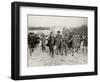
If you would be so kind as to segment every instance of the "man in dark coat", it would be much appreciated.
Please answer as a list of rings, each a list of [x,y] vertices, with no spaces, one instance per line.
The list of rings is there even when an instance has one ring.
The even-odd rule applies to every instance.
[[[68,49],[71,50],[72,54],[72,56],[74,56],[73,47],[73,35],[71,31],[68,35],[68,42],[67,40],[68,45]]]
[[[85,49],[87,53],[88,40],[88,38],[86,34],[83,39],[83,52],[85,52]]]
[[[28,44],[30,52],[30,56],[32,56],[32,52],[34,51],[35,43],[35,38],[34,33],[29,33],[28,36]]]
[[[51,56],[54,57],[54,48],[55,42],[55,38],[53,34],[53,32],[51,32],[49,38],[48,36],[48,41],[47,46],[49,47],[49,51]]]
[[[61,48],[62,38],[62,34],[61,36],[60,31],[57,31],[56,40],[56,44],[55,42],[56,46],[57,54],[57,56],[59,52],[61,55]]]
[[[39,35],[37,33],[35,36],[35,41],[36,47],[35,45],[36,49],[39,47],[40,39]]]
[[[41,43],[42,51],[44,52],[45,51],[46,43],[46,37],[43,33],[41,36]]]
[[[72,38],[73,36],[71,32],[68,34],[68,39],[67,44],[68,42],[68,47],[69,49],[72,48]]]
[[[62,56],[64,52],[65,54],[66,55],[67,55],[68,45],[67,40],[68,42],[68,38],[67,34],[65,34],[62,39]]]

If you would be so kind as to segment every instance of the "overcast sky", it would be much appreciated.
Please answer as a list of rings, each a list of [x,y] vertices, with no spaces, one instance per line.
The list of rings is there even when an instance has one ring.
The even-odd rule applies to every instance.
[[[59,26],[65,26],[73,28],[71,27],[77,27],[83,25],[87,25],[88,19],[87,21],[87,17],[69,17],[65,16],[67,17],[59,16],[40,16],[32,15],[28,15],[28,27],[35,27],[33,26],[40,27],[38,26],[44,27],[42,26],[46,27]]]

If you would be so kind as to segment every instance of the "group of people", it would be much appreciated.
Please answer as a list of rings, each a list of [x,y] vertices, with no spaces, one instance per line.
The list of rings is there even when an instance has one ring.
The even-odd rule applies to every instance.
[[[28,44],[30,52],[30,57],[32,54],[33,51],[34,53],[34,49],[39,47],[39,44],[41,44],[41,49],[44,53],[46,49],[47,46],[49,49],[49,55],[50,53],[51,57],[54,57],[54,54],[59,55],[59,54],[63,55],[67,55],[69,50],[72,54],[73,57],[74,55],[74,53],[79,51],[81,44],[83,47],[83,53],[84,51],[87,47],[88,43],[87,35],[83,36],[82,36],[78,34],[74,34],[71,32],[67,33],[63,35],[62,35],[60,31],[57,31],[57,32],[56,36],[52,31],[48,36],[44,34],[38,35],[40,34],[30,33],[28,35]]]

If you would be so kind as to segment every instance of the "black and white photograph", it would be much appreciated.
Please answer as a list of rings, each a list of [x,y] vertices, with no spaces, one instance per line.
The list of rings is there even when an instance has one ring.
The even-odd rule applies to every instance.
[[[28,57],[27,61],[27,65],[28,67],[33,66],[48,66],[65,65],[78,65],[87,64],[88,62],[88,18],[86,17],[68,16],[57,16],[35,15],[28,15],[27,18],[27,36],[28,40],[27,57]]]
[[[12,60],[11,67],[11,78],[15,80],[33,79],[50,78],[65,77],[82,76],[93,75],[97,75],[97,24],[97,7],[91,6],[70,5],[58,4],[35,3],[27,2],[13,2],[12,5],[12,35],[12,51],[11,62]]]

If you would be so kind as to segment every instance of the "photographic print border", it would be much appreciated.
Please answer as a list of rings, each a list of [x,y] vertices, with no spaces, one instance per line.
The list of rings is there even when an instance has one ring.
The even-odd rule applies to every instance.
[[[50,78],[66,77],[81,76],[96,75],[97,75],[97,60],[98,62],[97,57],[97,43],[98,45],[97,38],[98,37],[97,34],[98,34],[97,31],[98,30],[97,27],[97,7],[91,6],[85,6],[69,5],[53,4],[38,3],[24,2],[12,2],[11,7],[11,78],[15,80],[19,80],[32,79]],[[94,48],[95,46],[94,51],[94,72],[83,72],[73,73],[69,73],[53,74],[37,75],[21,76],[20,75],[20,8],[21,6],[32,7],[38,7],[51,8],[66,9],[73,9],[88,10],[93,10],[94,12],[94,16],[95,14],[94,19]]]

